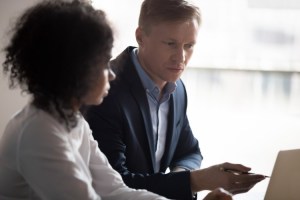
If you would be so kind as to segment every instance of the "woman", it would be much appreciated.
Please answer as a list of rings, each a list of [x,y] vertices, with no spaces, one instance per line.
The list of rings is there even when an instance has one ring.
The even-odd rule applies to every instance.
[[[11,119],[7,126],[0,145],[0,199],[101,199],[165,199],[155,194],[142,190],[134,190],[125,186],[119,174],[112,169],[108,163],[105,156],[99,151],[97,143],[93,140],[89,127],[79,112],[79,107],[84,104],[95,105],[99,104],[107,94],[110,86],[108,82],[116,78],[107,65],[110,59],[113,42],[113,34],[103,12],[95,9],[88,4],[77,1],[72,2],[54,1],[52,0],[38,4],[25,12],[18,20],[14,28],[14,33],[10,43],[5,49],[6,59],[3,65],[5,72],[10,74],[10,86],[13,87],[19,84],[22,90],[31,94],[32,100],[19,112]]]

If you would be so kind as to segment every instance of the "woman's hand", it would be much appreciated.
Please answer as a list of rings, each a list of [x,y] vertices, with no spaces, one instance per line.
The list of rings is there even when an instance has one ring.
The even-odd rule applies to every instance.
[[[219,188],[215,189],[209,193],[207,195],[203,200],[232,200],[233,198],[232,199],[232,194],[222,188]]]

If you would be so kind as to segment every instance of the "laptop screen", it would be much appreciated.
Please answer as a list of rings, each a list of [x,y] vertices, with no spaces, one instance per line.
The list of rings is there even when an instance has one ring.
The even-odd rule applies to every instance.
[[[293,150],[287,150],[279,151],[273,169],[270,181],[267,189],[266,194],[264,200],[300,200],[300,149],[295,149]]]

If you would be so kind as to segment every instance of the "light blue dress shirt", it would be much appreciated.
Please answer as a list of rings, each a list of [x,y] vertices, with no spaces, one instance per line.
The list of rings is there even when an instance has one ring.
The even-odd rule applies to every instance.
[[[137,53],[138,49],[136,47],[131,54],[131,58],[137,71],[147,95],[150,111],[152,122],[153,133],[155,144],[156,153],[155,151],[156,165],[155,173],[160,170],[160,165],[161,159],[164,153],[165,147],[166,135],[168,124],[168,118],[170,99],[171,94],[175,91],[176,87],[176,83],[168,82],[162,91],[159,88],[143,69],[139,62],[137,57]],[[161,99],[159,93],[162,92]]]

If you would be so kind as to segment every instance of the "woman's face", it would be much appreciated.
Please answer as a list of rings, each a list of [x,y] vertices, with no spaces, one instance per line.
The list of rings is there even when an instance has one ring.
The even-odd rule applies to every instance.
[[[100,73],[95,83],[91,88],[91,89],[87,94],[83,100],[83,103],[86,105],[98,105],[102,103],[105,96],[107,96],[110,88],[110,84],[109,82],[115,79],[115,75],[108,65],[106,67],[102,67],[100,70]]]

